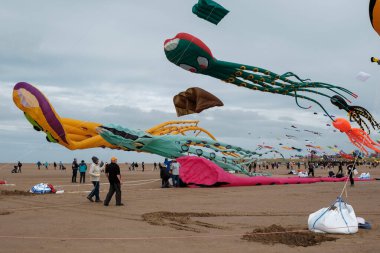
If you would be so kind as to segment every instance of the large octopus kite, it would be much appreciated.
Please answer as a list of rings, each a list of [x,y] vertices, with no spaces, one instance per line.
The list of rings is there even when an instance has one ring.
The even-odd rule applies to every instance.
[[[363,152],[366,155],[368,155],[368,150],[367,152],[366,147],[369,148],[378,153],[380,153],[380,148],[379,150],[380,145],[373,141],[367,133],[363,130],[359,128],[352,128],[350,124],[346,119],[342,118],[337,118],[333,123],[334,127],[347,135],[352,144],[359,148],[359,150]]]
[[[214,57],[207,45],[193,35],[185,33],[179,33],[174,38],[165,40],[164,48],[167,59],[171,62],[190,72],[208,75],[238,86],[260,91],[280,94],[294,97],[297,105],[305,110],[311,107],[303,107],[298,102],[298,98],[309,100],[319,105],[328,116],[333,120],[331,116],[319,102],[312,98],[303,95],[299,95],[299,92],[306,92],[315,94],[330,98],[332,97],[315,89],[326,89],[350,101],[336,90],[339,90],[348,94],[355,98],[358,96],[350,91],[342,87],[320,82],[311,82],[307,80],[303,80],[293,73],[289,72],[279,75],[263,68],[229,62],[218,60]],[[294,77],[297,81],[290,80],[289,77]]]
[[[380,129],[380,124],[379,124],[368,110],[360,106],[349,106],[345,100],[341,97],[337,95],[335,95],[330,98],[332,104],[338,107],[339,109],[344,110],[349,113],[349,119],[351,122],[354,121],[360,126],[363,131],[365,126],[368,132],[369,133],[370,133],[370,129],[364,119],[367,119],[373,128],[373,129],[378,130]]]
[[[46,97],[35,87],[25,82],[21,82],[15,85],[13,93],[13,98],[16,105],[24,114],[35,130],[42,131],[46,133],[47,140],[62,145],[71,150],[101,147],[131,151],[146,152],[159,155],[170,158],[175,158],[191,154],[210,159],[224,169],[238,171],[249,174],[242,166],[251,163],[257,156],[261,156],[267,153],[262,154],[247,150],[239,147],[216,141],[214,137],[206,130],[197,126],[198,121],[175,121],[163,123],[145,131],[139,130],[134,130],[119,126],[113,125],[104,125],[97,123],[65,118],[61,118],[56,112]],[[191,131],[197,131],[195,136],[186,136],[185,133]],[[203,138],[196,136],[202,132],[209,136],[208,138]]]

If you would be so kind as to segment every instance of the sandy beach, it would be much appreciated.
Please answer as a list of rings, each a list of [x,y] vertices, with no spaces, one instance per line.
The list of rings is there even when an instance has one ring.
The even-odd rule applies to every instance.
[[[152,171],[152,165],[146,165],[146,171],[128,171],[126,165],[121,165],[123,182],[122,189],[122,198],[125,206],[117,207],[114,198],[107,208],[100,203],[91,203],[85,197],[92,188],[91,182],[71,184],[71,170],[66,171],[38,169],[33,165],[24,165],[22,174],[10,174],[12,164],[1,164],[0,180],[6,180],[9,185],[0,187],[3,193],[0,197],[0,252],[155,252],[159,251],[170,252],[330,252],[377,252],[380,245],[379,223],[380,223],[379,181],[363,182],[356,182],[355,187],[349,187],[347,193],[344,197],[354,208],[357,215],[363,217],[372,224],[372,230],[360,230],[356,235],[330,235],[337,240],[323,242],[314,246],[304,247],[290,246],[279,243],[272,244],[242,240],[244,234],[275,224],[290,230],[306,231],[308,215],[321,208],[330,205],[340,193],[344,183],[322,183],[298,185],[208,188],[178,188],[160,189],[159,171]],[[3,190],[12,191],[17,190],[26,191],[32,186],[41,182],[50,183],[60,189],[64,189],[64,194],[28,195],[5,195]],[[101,199],[104,199],[108,189],[105,176],[101,175]],[[360,172],[369,171],[373,177],[380,177],[379,169],[359,168]],[[268,170],[275,175],[286,176],[286,169],[282,167],[276,171]],[[326,175],[327,171],[317,169],[317,176]]]

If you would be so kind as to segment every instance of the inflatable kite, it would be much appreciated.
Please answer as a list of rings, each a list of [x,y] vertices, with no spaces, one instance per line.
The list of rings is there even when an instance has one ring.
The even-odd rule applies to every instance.
[[[359,106],[349,106],[343,98],[337,95],[335,95],[330,99],[332,104],[338,107],[339,109],[347,111],[349,115],[349,119],[351,122],[354,121],[359,125],[362,130],[364,130],[364,126],[365,126],[368,132],[369,133],[370,133],[370,129],[364,119],[367,119],[371,125],[373,129],[378,130],[380,129],[380,126],[371,114],[369,111],[364,108]]]
[[[102,124],[66,118],[61,118],[55,111],[53,107],[45,96],[35,87],[27,83],[22,82],[15,85],[13,92],[13,99],[17,107],[24,112],[25,117],[32,125],[35,130],[42,131],[46,134],[46,139],[50,142],[58,143],[71,150],[92,148],[101,147],[106,147],[114,149],[120,149],[120,147],[112,145],[107,142],[98,134],[96,130]],[[168,134],[177,135],[177,134],[184,135],[189,132],[195,132],[195,137],[204,132],[210,138],[215,140],[215,137],[208,131],[198,126],[199,121],[193,120],[183,121],[168,121],[148,129],[147,132],[153,135],[164,135]]]
[[[294,150],[298,152],[302,152],[302,149],[294,147],[282,146],[281,148],[285,150]]]
[[[197,87],[187,89],[186,91],[180,93],[173,97],[173,100],[178,117],[185,115],[202,112],[204,110],[217,106],[223,106],[223,102],[218,98],[212,94],[202,89]]]
[[[261,148],[268,149],[273,149],[273,147],[272,146],[262,145],[258,144],[260,145],[256,145],[261,149]]]
[[[285,136],[289,139],[297,139],[295,136],[289,135],[286,134]]]
[[[333,126],[337,129],[344,133],[346,133],[348,137],[352,144],[353,144],[360,149],[359,150],[363,152],[366,155],[368,155],[368,152],[365,147],[367,147],[373,150],[374,151],[379,153],[380,151],[377,147],[380,147],[380,145],[373,141],[367,133],[363,130],[359,128],[351,128],[350,124],[346,119],[342,118],[338,118],[333,122]]]
[[[328,148],[337,153],[341,152],[340,151],[337,147],[327,146]]]
[[[272,185],[297,184],[307,184],[321,182],[344,182],[348,178],[317,177],[319,178],[281,177],[272,177],[262,176],[246,177],[236,176],[228,173],[215,164],[206,159],[199,157],[184,156],[176,159],[180,164],[180,177],[183,182],[189,186],[208,187],[215,187],[222,186],[220,187],[237,186],[249,186]],[[358,181],[362,181],[362,180],[354,178]]]
[[[176,121],[166,122],[152,128],[147,131],[135,130],[112,125],[104,125],[97,123],[83,121],[59,117],[50,103],[44,95],[36,87],[24,82],[15,85],[13,93],[13,98],[17,107],[23,111],[26,117],[36,130],[43,131],[46,135],[48,141],[60,144],[71,150],[104,147],[129,151],[146,152],[160,155],[170,158],[175,158],[190,154],[201,156],[210,159],[226,170],[231,170],[247,173],[242,166],[253,161],[254,156],[261,156],[267,153],[261,154],[230,145],[225,143],[217,142],[213,136],[207,131],[196,126],[199,121]],[[203,138],[196,136],[186,136],[185,131],[194,131],[203,132],[207,134],[210,138]]]
[[[315,146],[310,144],[306,144],[305,146],[311,148],[322,150],[324,149],[320,146]]]
[[[284,128],[285,130],[289,130],[298,132],[302,131],[300,129],[296,129]]]
[[[345,159],[350,160],[355,160],[355,157],[353,155],[345,153],[342,149],[339,153],[340,156]]]
[[[373,57],[371,57],[371,62],[376,62],[379,66],[380,64],[380,59]]]
[[[369,9],[369,14],[371,23],[375,31],[380,35],[380,2],[378,3],[377,4],[377,0],[370,0]]]
[[[301,79],[296,75],[290,72],[280,75],[262,68],[234,63],[217,60],[213,55],[207,45],[197,38],[192,35],[185,33],[180,33],[171,39],[167,39],[164,43],[164,48],[167,59],[174,64],[188,71],[211,76],[232,84],[250,89],[290,96],[294,97],[297,105],[302,108],[307,109],[311,107],[303,107],[298,102],[299,98],[311,101],[320,106],[327,115],[330,115],[319,102],[312,98],[299,94],[300,92],[311,93],[330,98],[330,96],[319,91],[318,89],[325,89],[346,98],[336,90],[340,90],[356,98],[358,96],[347,89],[337,86],[319,82],[311,82]],[[290,80],[291,77],[295,78],[297,81]]]
[[[315,131],[305,129],[304,131],[307,132],[320,136],[322,135],[322,133]]]
[[[193,6],[192,11],[195,14],[200,18],[204,19],[216,25],[223,19],[225,15],[227,15],[229,11],[227,10],[222,6],[215,2],[211,0],[199,0],[198,3]]]

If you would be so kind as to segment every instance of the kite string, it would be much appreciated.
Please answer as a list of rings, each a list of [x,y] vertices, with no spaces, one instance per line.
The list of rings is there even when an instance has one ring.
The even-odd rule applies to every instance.
[[[346,195],[345,193],[346,197],[347,198],[348,198],[347,189],[346,191],[348,181],[350,177],[353,172],[354,168],[358,158],[359,158],[359,153],[355,158],[353,165],[353,166],[350,170],[348,174],[348,176],[346,180],[340,195],[339,196],[340,199],[345,191]]]

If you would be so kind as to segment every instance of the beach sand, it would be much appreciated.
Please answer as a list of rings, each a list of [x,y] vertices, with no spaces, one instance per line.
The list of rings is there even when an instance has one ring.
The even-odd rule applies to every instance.
[[[64,194],[29,195],[9,194],[0,194],[0,252],[92,252],[255,252],[379,252],[380,242],[380,181],[356,182],[354,187],[348,187],[347,194],[343,195],[345,200],[354,207],[357,216],[363,217],[372,224],[372,230],[361,230],[355,235],[329,235],[337,240],[323,242],[310,247],[292,246],[276,243],[242,240],[244,234],[276,224],[288,230],[306,230],[308,215],[323,207],[329,206],[340,194],[344,183],[322,183],[299,185],[286,185],[212,188],[176,188],[162,189],[158,171],[152,171],[152,165],[146,165],[145,172],[139,171],[130,172],[125,164],[121,164],[123,184],[122,189],[122,199],[125,206],[115,206],[115,198],[107,208],[101,203],[93,203],[85,199],[92,186],[87,173],[86,184],[71,184],[71,165],[66,165],[67,171],[54,170],[53,168],[37,170],[35,165],[24,164],[22,174],[10,174],[13,164],[0,164],[0,179],[16,185],[0,186],[0,190],[14,191],[19,190],[26,191],[39,182],[51,183],[59,189],[64,189]],[[361,166],[359,172],[370,172],[373,177],[380,177],[380,168],[371,169]],[[106,178],[102,174],[101,197],[104,200],[108,187]],[[285,176],[287,172],[282,166],[279,170],[267,170],[275,175]],[[327,176],[327,170],[316,169],[316,176]]]

